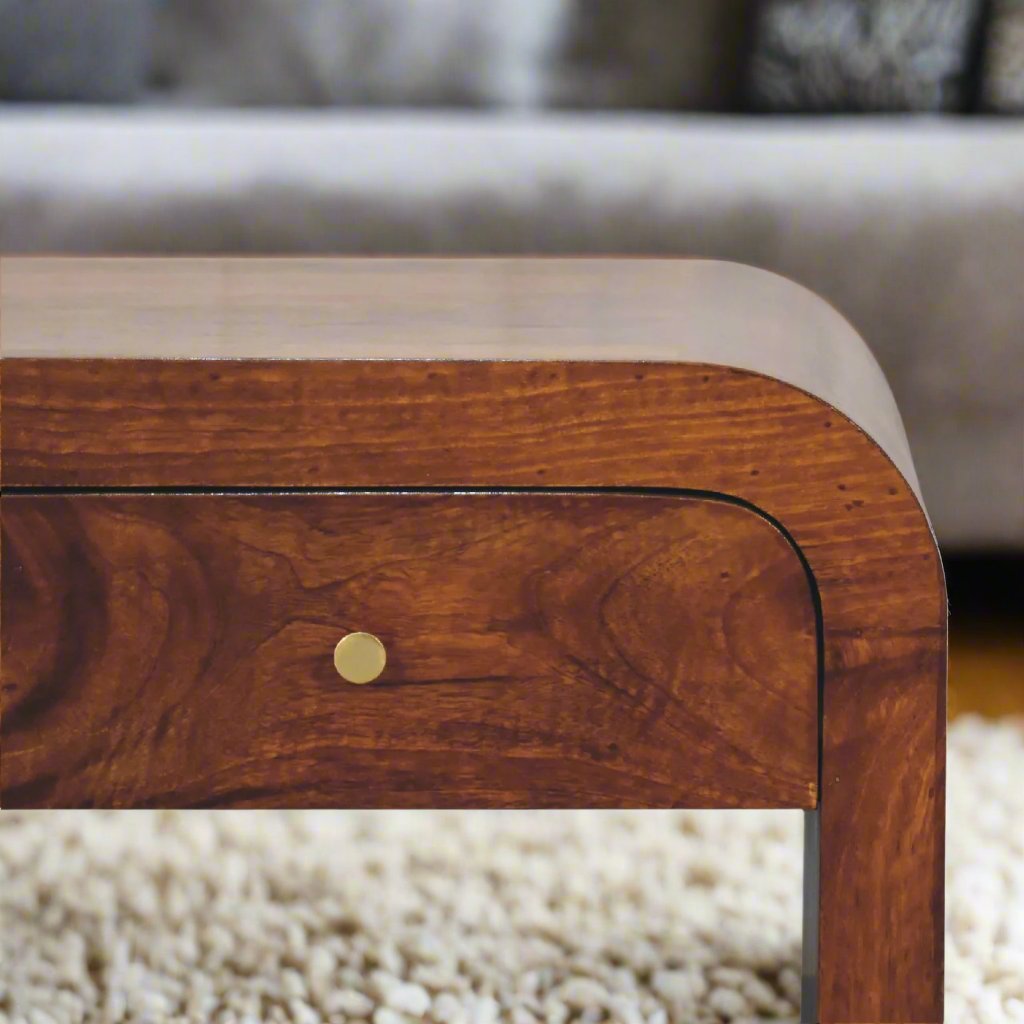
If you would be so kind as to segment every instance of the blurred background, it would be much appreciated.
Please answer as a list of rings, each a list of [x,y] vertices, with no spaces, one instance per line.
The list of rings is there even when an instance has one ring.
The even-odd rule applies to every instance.
[[[819,292],[847,316],[872,346],[900,403],[931,516],[946,560],[952,615],[951,710],[998,714],[1024,710],[1024,0],[179,0],[0,0],[0,250],[24,253],[587,253],[696,255],[743,261],[783,273]]]

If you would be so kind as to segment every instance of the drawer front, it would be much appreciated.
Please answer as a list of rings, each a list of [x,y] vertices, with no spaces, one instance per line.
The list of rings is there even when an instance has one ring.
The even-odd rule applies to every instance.
[[[596,493],[340,493],[232,495],[20,495],[2,499],[3,797],[4,806],[535,806],[814,806],[817,776],[817,623],[809,578],[791,545],[769,522],[744,506],[703,496]],[[346,683],[335,668],[334,645],[353,630],[373,633],[386,649],[386,666],[369,686]]]

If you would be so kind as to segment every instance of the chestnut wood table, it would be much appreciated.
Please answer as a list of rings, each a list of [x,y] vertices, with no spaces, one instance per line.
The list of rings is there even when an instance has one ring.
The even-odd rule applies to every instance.
[[[0,265],[2,333],[2,803],[7,807],[781,807],[806,811],[804,1019],[849,1022],[940,1022],[942,1014],[946,608],[941,568],[893,398],[866,346],[834,310],[797,285],[755,269],[700,260],[85,259],[5,258]]]

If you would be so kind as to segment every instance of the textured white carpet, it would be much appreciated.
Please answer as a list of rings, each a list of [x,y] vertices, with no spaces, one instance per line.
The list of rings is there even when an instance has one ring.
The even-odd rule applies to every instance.
[[[624,1024],[796,1018],[799,987],[800,816],[791,812],[369,813],[192,812],[188,813],[6,813],[0,816],[0,1019],[4,1022],[299,1022],[371,1020],[383,1024],[422,1019],[441,1023],[620,1021]],[[950,824],[948,859],[948,1021],[954,1024],[1024,1021],[1024,730],[963,719],[951,731],[949,772]]]

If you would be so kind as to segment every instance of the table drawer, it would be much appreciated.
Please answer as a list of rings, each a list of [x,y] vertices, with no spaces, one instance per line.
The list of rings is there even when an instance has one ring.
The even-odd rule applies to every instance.
[[[809,576],[793,547],[771,523],[745,506],[700,495],[525,492],[18,495],[2,499],[3,801],[6,806],[813,806],[817,799],[817,623]],[[332,658],[339,638],[353,630],[373,633],[387,650],[384,671],[368,686],[342,680]]]

